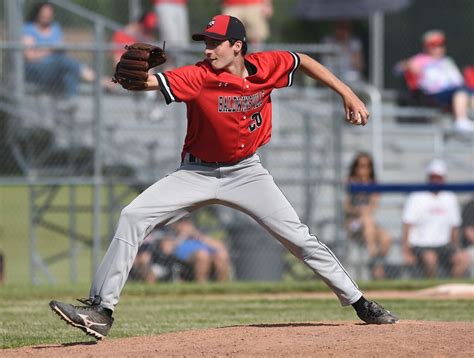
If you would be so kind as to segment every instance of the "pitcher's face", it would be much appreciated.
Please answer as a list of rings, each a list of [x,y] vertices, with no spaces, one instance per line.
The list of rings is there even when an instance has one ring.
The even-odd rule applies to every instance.
[[[235,43],[233,46],[228,40],[217,40],[209,38],[205,38],[205,52],[206,59],[215,70],[224,70],[234,64],[238,50],[236,47],[239,43]]]

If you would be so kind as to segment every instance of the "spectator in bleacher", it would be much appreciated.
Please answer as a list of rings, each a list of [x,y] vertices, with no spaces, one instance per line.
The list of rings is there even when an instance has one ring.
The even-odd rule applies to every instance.
[[[462,250],[457,253],[453,259],[456,264],[455,265],[453,275],[457,277],[461,277],[470,269],[472,278],[474,275],[474,199],[472,199],[464,205],[462,212],[462,221],[460,233],[460,238]]]
[[[167,250],[167,242],[172,239],[172,234],[167,230],[160,228],[152,231],[143,241],[139,248],[131,270],[129,275],[129,279],[143,281],[147,283],[154,283],[160,280],[168,280],[171,276],[170,268],[168,264],[173,260]]]
[[[194,274],[194,279],[199,282],[208,282],[213,271],[216,281],[225,281],[229,279],[230,263],[230,256],[226,247],[222,242],[204,234],[196,227],[191,219],[186,217],[173,224],[175,234],[171,241],[163,243],[164,247],[168,245],[164,250],[180,260],[188,263],[192,265]]]
[[[157,22],[157,15],[153,12],[147,12],[138,19],[129,23],[121,29],[114,32],[112,36],[112,43],[118,47],[114,52],[114,66],[118,63],[122,54],[125,52],[124,45],[129,45],[137,42],[148,43],[154,42],[154,34]]]
[[[155,12],[158,18],[157,25],[159,37],[171,46],[187,46],[189,43],[190,34],[189,27],[189,18],[188,13],[187,0],[152,0],[152,4],[154,5]]]
[[[425,33],[422,38],[423,46],[423,52],[405,60],[399,62],[396,67],[396,71],[404,74],[408,87],[413,91],[420,91],[433,105],[443,108],[448,108],[453,114],[454,120],[453,125],[454,130],[461,132],[474,132],[474,124],[468,117],[469,108],[473,102],[473,92],[465,86],[463,76],[452,58],[446,55],[446,40],[445,35],[442,31],[436,30],[432,30]]]
[[[247,42],[252,45],[258,47],[268,39],[270,32],[269,21],[273,15],[273,0],[222,0],[222,14],[233,16],[241,20],[245,27],[247,32]]]
[[[340,52],[336,56],[332,55],[324,55],[321,60],[323,64],[333,72],[339,75],[342,80],[348,83],[358,82],[363,80],[363,73],[365,66],[363,54],[363,48],[362,41],[357,37],[353,35],[352,28],[352,23],[348,20],[340,20],[334,23],[333,33],[323,38],[322,42],[325,44],[334,45],[338,46]]]
[[[114,32],[112,36],[112,43],[117,47],[113,52],[114,67],[119,62],[121,56],[125,51],[125,46],[128,45],[139,42],[144,43],[155,43],[156,28],[158,21],[157,14],[153,11],[142,14],[139,18]],[[149,119],[158,120],[163,119],[164,113],[161,102],[156,100],[156,93],[149,91],[144,93],[135,93],[134,98],[145,98],[153,101],[153,109],[149,112],[148,117]],[[109,88],[112,91],[120,90],[120,86],[112,83]],[[173,67],[168,64],[168,68]],[[151,69],[150,74],[153,72]]]
[[[375,218],[375,213],[378,207],[379,201],[379,194],[358,192],[359,193],[352,193],[346,197],[345,204],[346,228],[349,238],[353,240],[362,241],[367,248],[370,258],[370,267],[373,279],[379,279],[385,277],[385,259],[391,245],[391,236],[387,231],[380,227]],[[353,184],[376,184],[376,177],[372,157],[366,153],[359,153],[351,163],[348,178],[348,183]]]
[[[54,8],[52,4],[45,2],[41,2],[34,6],[31,13],[23,27],[23,44],[27,46],[24,52],[25,60],[26,80],[40,85],[46,88],[50,91],[62,94],[67,98],[77,95],[79,91],[80,80],[84,80],[90,82],[95,79],[95,74],[93,70],[86,65],[69,56],[62,50],[46,48],[34,48],[31,46],[38,45],[53,46],[63,44],[64,40],[63,36],[63,32],[59,23],[54,20]]]
[[[453,259],[460,250],[458,235],[458,229],[461,223],[461,217],[459,204],[457,198],[453,192],[432,190],[428,191],[413,192],[408,196],[403,213],[403,229],[402,248],[405,263],[411,267],[422,266],[426,277],[431,278],[437,277],[439,273],[446,273],[450,271],[453,276],[461,276],[460,272],[464,271],[459,267],[460,263]],[[427,167],[428,184],[444,184],[447,172],[446,164],[442,161],[435,158]],[[443,268],[445,272],[439,270]]]

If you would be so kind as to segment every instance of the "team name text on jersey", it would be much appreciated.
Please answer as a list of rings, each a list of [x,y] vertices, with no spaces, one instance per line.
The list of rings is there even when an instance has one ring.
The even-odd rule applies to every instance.
[[[264,90],[257,93],[249,96],[218,96],[218,112],[244,112],[258,108],[262,106],[262,100],[264,97]]]

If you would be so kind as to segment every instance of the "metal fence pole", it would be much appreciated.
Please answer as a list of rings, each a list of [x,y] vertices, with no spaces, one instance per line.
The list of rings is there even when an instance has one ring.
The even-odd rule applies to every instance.
[[[37,251],[36,244],[37,239],[36,234],[36,208],[35,210],[36,194],[34,184],[28,184],[29,200],[29,242],[30,264],[30,279],[33,284],[38,284],[39,280],[37,277],[37,272],[36,257],[35,255]]]
[[[140,0],[129,0],[129,6],[128,4],[129,12],[129,22],[135,21],[140,15],[142,13],[142,9]]]
[[[70,266],[70,278],[73,283],[77,282],[77,253],[78,248],[77,243],[78,238],[77,235],[77,197],[76,193],[77,189],[77,185],[72,183],[69,187],[69,243],[70,241],[69,254],[71,259]]]
[[[343,173],[342,168],[343,164],[342,157],[343,150],[342,139],[342,122],[340,113],[334,103],[337,103],[336,93],[331,94],[333,101],[332,119],[333,141],[334,169],[334,204],[335,226],[336,247],[340,248],[344,239],[344,219],[343,204],[344,196]]]
[[[97,45],[94,51],[94,67],[96,75],[96,79],[94,85],[94,140],[95,144],[94,157],[94,169],[93,180],[94,184],[93,199],[93,239],[92,262],[92,272],[94,275],[99,266],[101,258],[101,206],[102,172],[102,147],[103,125],[103,95],[101,87],[101,80],[103,76],[104,56],[104,50],[100,48],[98,44],[104,43],[104,24],[101,20],[97,20],[94,25],[95,42]]]
[[[305,133],[303,135],[305,139],[304,146],[303,157],[304,161],[304,178],[306,179],[304,183],[304,190],[305,196],[304,200],[305,206],[303,217],[304,215],[304,222],[309,225],[309,221],[311,217],[311,211],[313,203],[313,199],[312,194],[313,189],[312,187],[314,184],[310,181],[311,175],[312,139],[312,130],[311,115],[305,113],[303,117]]]
[[[371,15],[369,20],[370,24],[370,58],[371,62],[370,75],[370,83],[379,89],[382,89],[384,85],[383,71],[384,63],[384,16],[382,12],[378,11]]]
[[[24,94],[24,62],[22,49],[15,49],[9,60],[9,65],[12,69],[7,72],[12,74],[11,75],[9,84],[13,87],[13,92],[15,104],[21,104]],[[6,8],[7,12],[7,17],[6,17],[9,41],[16,42],[21,42],[22,22],[23,24],[22,11],[23,1],[11,0],[7,0]]]

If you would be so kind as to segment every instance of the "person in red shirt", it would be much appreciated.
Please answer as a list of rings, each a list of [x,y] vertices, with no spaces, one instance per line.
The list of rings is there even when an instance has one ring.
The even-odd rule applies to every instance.
[[[375,302],[367,300],[328,247],[311,234],[308,227],[300,222],[298,215],[262,164],[256,150],[271,139],[271,94],[274,89],[292,86],[295,73],[299,68],[308,76],[323,83],[341,96],[347,121],[357,125],[366,125],[369,114],[365,106],[352,90],[316,61],[307,55],[288,51],[276,51],[247,54],[246,32],[242,22],[234,17],[220,14],[211,20],[204,31],[193,35],[193,40],[205,42],[204,60],[192,66],[186,66],[148,76],[148,90],[161,90],[167,103],[184,102],[187,108],[188,127],[181,157],[181,165],[176,171],[153,184],[122,210],[115,236],[94,278],[86,306],[75,306],[54,300],[50,302],[51,308],[70,324],[101,340],[112,326],[112,315],[140,244],[151,230],[175,222],[193,211],[210,204],[220,204],[234,208],[250,215],[297,257],[315,272],[336,294],[342,305],[352,305],[360,319],[370,324],[388,324],[397,322],[398,318]]]
[[[131,22],[123,28],[114,32],[112,36],[112,43],[118,47],[113,53],[114,61],[115,66],[120,61],[120,57],[125,51],[124,47],[129,44],[139,42],[152,42],[154,38],[154,32],[156,28],[157,20],[157,15],[153,12],[147,12],[137,20]]]

